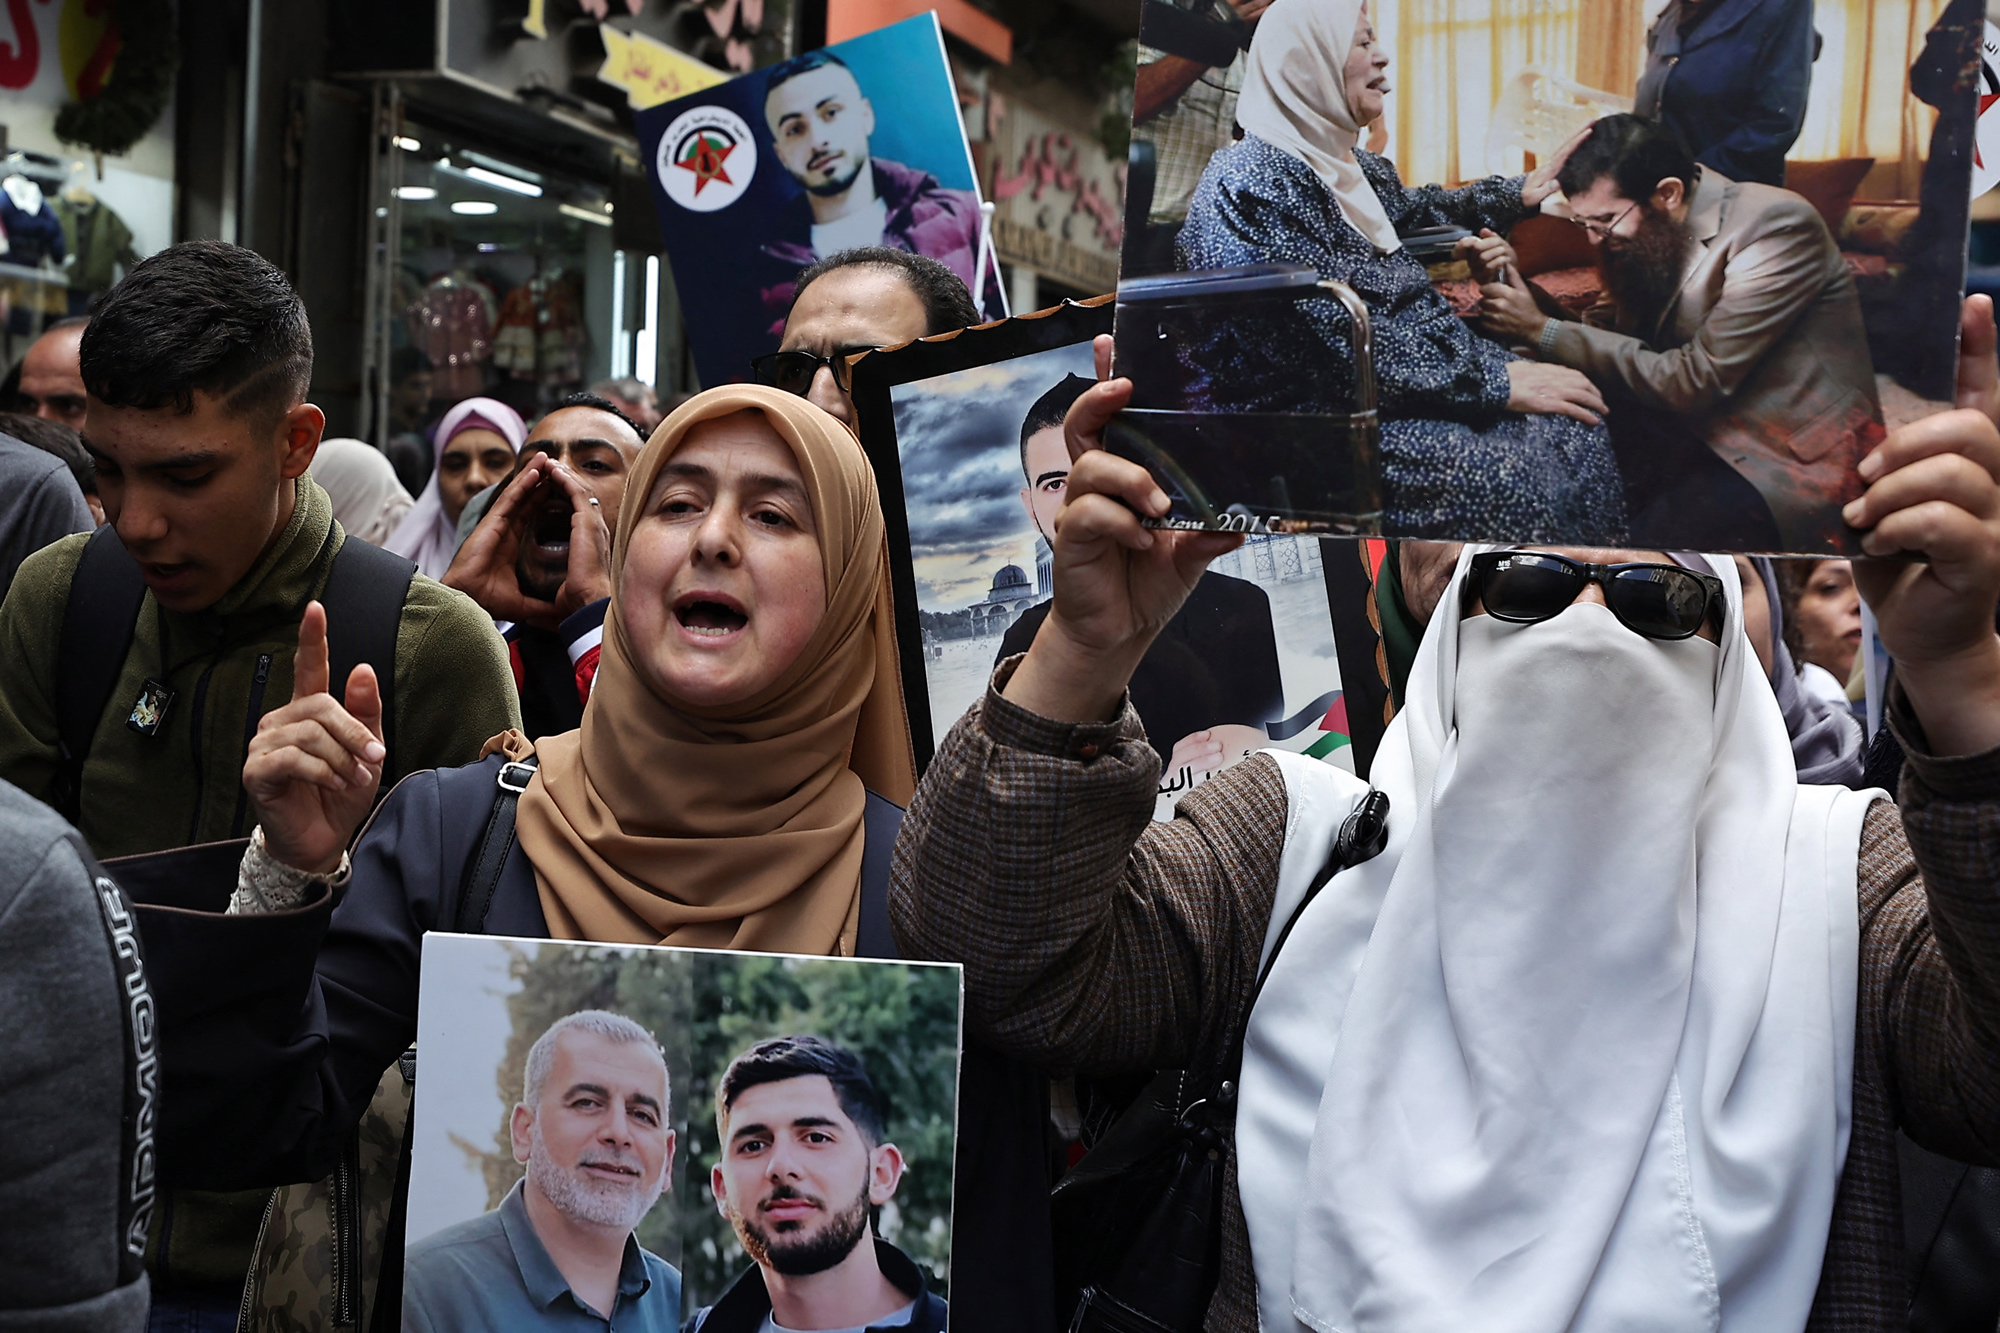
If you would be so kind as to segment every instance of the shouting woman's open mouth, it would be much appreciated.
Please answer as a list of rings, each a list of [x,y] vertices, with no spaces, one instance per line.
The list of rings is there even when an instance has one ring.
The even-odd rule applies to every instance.
[[[718,592],[696,591],[676,599],[672,609],[676,620],[684,628],[697,636],[721,638],[743,629],[749,619],[747,613],[735,599]]]

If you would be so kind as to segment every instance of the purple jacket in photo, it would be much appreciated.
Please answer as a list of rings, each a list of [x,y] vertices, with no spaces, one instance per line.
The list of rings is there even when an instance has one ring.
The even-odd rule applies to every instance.
[[[974,291],[980,236],[980,207],[974,191],[944,188],[931,173],[878,157],[870,160],[876,191],[888,210],[880,245],[925,255],[946,265]],[[792,303],[797,273],[820,258],[810,241],[813,219],[809,199],[802,193],[785,209],[774,238],[757,249],[758,285],[773,338],[780,336]],[[997,285],[989,274],[985,310],[989,318],[1000,317]]]

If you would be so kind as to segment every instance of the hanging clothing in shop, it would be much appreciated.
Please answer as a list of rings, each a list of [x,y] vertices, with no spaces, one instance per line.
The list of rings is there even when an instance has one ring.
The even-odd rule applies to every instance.
[[[0,179],[0,223],[9,241],[4,261],[9,264],[33,269],[60,267],[68,253],[62,227],[39,184],[25,176],[17,174]],[[41,281],[25,278],[0,279],[0,309],[8,309],[7,331],[15,337],[24,337],[39,331],[38,316],[63,317],[68,310],[66,280]]]
[[[8,262],[27,267],[40,267],[45,259],[59,266],[68,254],[62,225],[39,185],[25,176],[11,175],[0,181],[0,222],[6,229],[10,244]]]
[[[537,361],[537,327],[540,314],[534,281],[514,288],[502,301],[493,337],[493,361],[495,366],[517,380],[531,380],[535,377]]]
[[[494,302],[481,285],[451,273],[432,282],[405,313],[412,344],[424,352],[434,369],[433,392],[435,398],[460,398],[478,395],[485,386],[484,363],[493,357]]]
[[[139,260],[131,230],[114,210],[94,199],[75,201],[61,196],[50,203],[61,226],[68,253],[74,257],[70,267],[69,284],[71,291],[93,295],[108,290],[117,280],[119,266],[129,271]]]
[[[575,283],[563,275],[547,281],[540,312],[538,347],[538,368],[543,385],[556,389],[582,382],[583,360],[588,341],[582,318],[581,303]]]

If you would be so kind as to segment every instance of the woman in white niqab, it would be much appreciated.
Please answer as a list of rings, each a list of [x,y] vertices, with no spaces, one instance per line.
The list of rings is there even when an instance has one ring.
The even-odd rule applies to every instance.
[[[1528,626],[1454,614],[1473,551],[1468,547],[1417,654],[1405,708],[1391,725],[1370,774],[1397,813],[1384,854],[1334,878],[1300,918],[1253,1013],[1246,1040],[1238,1130],[1239,1174],[1264,1327],[1351,1331],[1766,1330],[1803,1328],[1819,1278],[1849,1132],[1858,958],[1857,848],[1872,793],[1799,785],[1780,710],[1743,634],[1737,570],[1726,557],[1707,562],[1728,593],[1718,641],[1644,639],[1612,617],[1595,585],[1556,618]],[[1282,924],[1323,856],[1337,816],[1318,838],[1287,838],[1273,919]],[[1352,801],[1309,762],[1279,754],[1294,800]],[[1578,553],[1597,562],[1665,557]],[[1290,826],[1316,826],[1309,807]]]

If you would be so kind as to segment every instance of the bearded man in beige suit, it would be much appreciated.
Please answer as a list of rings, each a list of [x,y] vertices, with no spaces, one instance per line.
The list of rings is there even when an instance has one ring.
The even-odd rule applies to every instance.
[[[1671,131],[1633,115],[1598,120],[1558,174],[1572,213],[1595,247],[1606,296],[1580,320],[1521,278],[1502,240],[1488,235],[1465,246],[1484,293],[1479,315],[1492,335],[1590,376],[1612,405],[1609,422],[1625,483],[1633,542],[1681,549],[1813,552],[1856,552],[1858,535],[1841,520],[1840,508],[1862,491],[1853,467],[1884,436],[1873,371],[1854,283],[1821,216],[1803,197],[1773,186],[1736,182],[1697,164]]]

